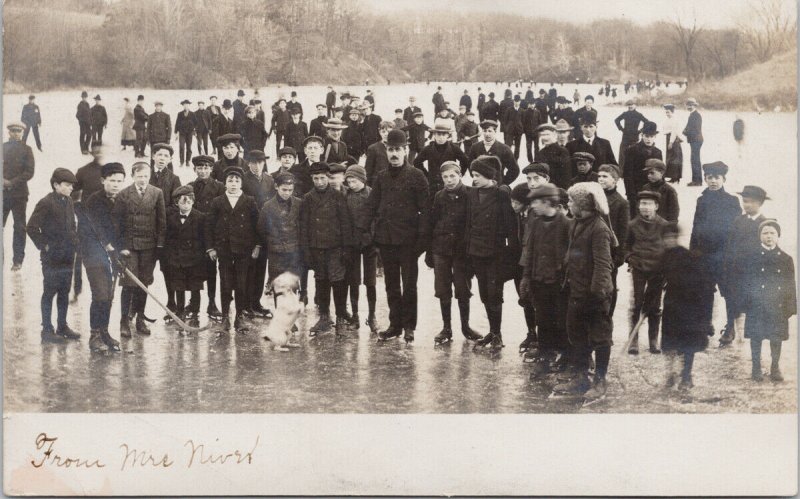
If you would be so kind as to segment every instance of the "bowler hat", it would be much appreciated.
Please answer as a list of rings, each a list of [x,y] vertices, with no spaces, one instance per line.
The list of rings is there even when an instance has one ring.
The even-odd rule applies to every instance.
[[[312,175],[324,173],[326,174],[330,172],[330,166],[325,162],[322,161],[314,163],[310,167],[310,174]]]
[[[169,151],[170,155],[174,155],[174,150],[171,145],[170,145],[166,143],[156,143],[151,146],[151,154],[155,154],[158,150],[165,149]]]
[[[8,124],[7,125],[7,129],[10,130],[16,130],[23,131],[27,128],[26,125],[18,121],[15,121]]]
[[[349,127],[343,123],[341,119],[335,118],[331,118],[325,123],[323,123],[323,126],[328,129],[334,129],[343,130]]]
[[[666,110],[673,111],[674,113],[675,107],[673,104],[666,104],[662,107]]]
[[[556,100],[557,103],[566,104],[570,103],[570,102],[566,97],[562,96],[558,96]]]
[[[57,183],[68,182],[74,184],[78,182],[74,174],[69,170],[65,168],[56,168],[53,172],[49,183]]]
[[[555,131],[558,132],[566,132],[571,131],[574,129],[573,128],[566,120],[562,118],[557,121],[555,125]]]
[[[88,97],[88,93],[86,91],[82,91],[81,93],[81,97],[84,98]]]
[[[126,173],[122,164],[117,162],[110,162],[112,163],[107,163],[102,166],[101,171],[101,177],[105,178],[114,174],[120,173],[124,175]]]
[[[729,168],[725,163],[720,161],[714,162],[702,165],[704,175],[719,175],[723,176],[727,175]]]
[[[513,99],[515,102],[519,102],[521,99],[520,95],[515,95]]]
[[[534,173],[545,176],[550,177],[550,168],[548,163],[532,163],[526,166],[522,171],[523,174]]]
[[[646,172],[652,170],[657,170],[662,172],[666,172],[666,167],[665,163],[661,160],[656,158],[650,158],[645,161],[644,170]]]
[[[488,119],[481,121],[480,126],[482,129],[493,128],[497,129],[498,127],[498,122],[494,120],[491,120]]]
[[[294,175],[287,171],[286,171],[276,173],[274,176],[275,185],[278,186],[290,184],[294,184],[295,179]]]
[[[658,132],[656,123],[651,121],[646,121],[648,122],[645,122],[640,132],[644,135],[655,135],[660,132]]]
[[[297,153],[295,149],[291,147],[282,147],[278,152],[278,157],[280,157],[284,155],[290,155],[296,157],[297,157]],[[305,145],[305,141],[304,139],[304,143]]]
[[[97,94],[94,98],[94,100],[101,100],[101,98],[99,94]]]
[[[259,162],[264,161],[268,158],[267,157],[263,151],[259,150],[253,150],[248,152],[248,161],[251,162]]]
[[[544,198],[559,198],[559,192],[558,188],[554,185],[550,183],[547,183],[542,185],[531,190],[528,196],[529,200]]]
[[[222,108],[225,109],[230,109],[233,107],[231,102],[229,99],[225,99],[222,104]]]
[[[595,156],[590,153],[581,151],[578,151],[572,154],[572,160],[576,162],[581,161],[587,161],[593,164],[595,160]]]
[[[388,132],[386,143],[386,147],[403,147],[407,145],[407,138],[405,132],[401,130],[397,129],[393,129]]]
[[[637,195],[637,200],[651,199],[657,202],[661,202],[661,194],[657,192],[642,190]]]
[[[237,93],[237,96],[241,97],[245,95],[245,92],[241,89],[239,89]]]
[[[195,167],[205,165],[213,166],[215,161],[213,157],[206,155],[200,155],[192,157],[192,162]]]
[[[192,185],[188,184],[177,187],[173,190],[172,195],[175,201],[179,200],[181,196],[188,195],[194,196],[194,189]]]
[[[238,134],[228,133],[230,134],[225,134],[219,137],[217,141],[218,146],[222,147],[230,143],[236,143],[238,144],[242,137]]]
[[[244,174],[243,169],[237,166],[230,166],[226,168],[225,169],[223,173],[223,178],[226,179],[231,175],[235,175],[241,178],[243,178]]]
[[[495,93],[493,92],[489,92],[488,96],[489,98],[493,98],[495,97]]]
[[[754,199],[759,201],[763,203],[766,200],[772,199],[767,196],[766,192],[763,188],[756,186],[750,185],[746,185],[741,192],[738,193],[741,197],[746,198]]]
[[[470,167],[470,172],[476,172],[488,179],[496,179],[497,176],[497,172],[501,171],[502,167],[499,159],[496,156],[482,155],[471,162]]]
[[[180,104],[182,105],[191,104],[191,101],[187,99],[184,99]]]

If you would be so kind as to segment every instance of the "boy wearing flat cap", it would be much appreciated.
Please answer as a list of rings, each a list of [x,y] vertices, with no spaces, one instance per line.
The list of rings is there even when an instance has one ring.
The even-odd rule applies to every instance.
[[[414,166],[422,171],[426,174],[431,195],[434,195],[443,188],[443,182],[439,167],[445,162],[450,161],[454,161],[458,163],[461,170],[465,172],[468,165],[469,161],[466,155],[455,143],[449,140],[450,129],[440,123],[435,125],[431,132],[433,137],[433,141],[423,148],[414,160]],[[427,170],[424,166],[427,161]]]
[[[413,164],[418,153],[422,151],[425,146],[430,127],[423,122],[424,118],[424,115],[419,109],[411,114],[411,120],[409,124],[401,129],[408,134],[409,162]]]
[[[240,157],[240,153],[241,135],[234,133],[229,133],[219,137],[217,143],[221,150],[222,154],[214,166],[212,173],[212,177],[220,182],[224,182],[225,178],[224,173],[229,167],[237,167],[243,172],[248,168],[243,158]]]
[[[719,161],[703,165],[704,178],[707,187],[698,198],[693,223],[689,249],[699,253],[705,264],[712,283],[719,286],[721,295],[726,298],[727,321],[722,334],[730,335],[735,315],[733,308],[735,300],[727,300],[728,290],[724,284],[724,266],[725,246],[729,238],[734,221],[742,212],[738,198],[725,191],[724,186],[729,167],[724,163]],[[709,303],[709,308],[713,306],[714,295],[706,296]]]
[[[609,208],[608,222],[619,244],[611,250],[613,266],[612,279],[614,289],[611,301],[610,312],[611,317],[615,310],[618,293],[617,280],[618,270],[625,262],[627,247],[628,230],[630,219],[628,201],[616,190],[619,178],[619,167],[615,165],[601,165],[598,169],[598,181],[605,193]]]
[[[770,199],[762,187],[747,185],[738,193],[741,197],[744,213],[734,219],[725,247],[724,262],[724,279],[722,284],[725,289],[726,302],[732,302],[730,309],[735,316],[729,320],[735,325],[726,331],[720,338],[720,346],[725,346],[730,344],[736,336],[736,320],[743,312],[743,299],[741,285],[741,272],[746,266],[750,257],[760,250],[759,225],[768,219],[761,213],[762,206],[765,201]]]
[[[680,211],[679,202],[676,190],[664,180],[664,175],[666,170],[666,166],[663,161],[654,158],[645,161],[645,171],[648,181],[641,189],[653,192],[657,192],[661,195],[661,200],[659,204],[658,215],[668,221],[677,223]]]
[[[219,263],[221,285],[222,331],[226,334],[230,329],[230,305],[235,297],[236,314],[233,328],[238,332],[243,333],[249,330],[244,321],[244,312],[251,304],[249,294],[247,277],[252,265],[252,261],[258,259],[262,249],[260,240],[257,235],[257,225],[259,212],[254,198],[243,193],[241,189],[244,173],[242,169],[236,166],[226,167],[224,174],[226,192],[212,201],[206,220],[205,235],[208,247],[207,252],[209,257]]]
[[[300,212],[302,200],[294,196],[296,180],[292,174],[287,172],[282,172],[275,175],[275,188],[277,194],[266,202],[259,213],[258,230],[262,243],[268,250],[268,261],[269,283],[284,272],[290,272],[300,277],[307,274],[302,259],[300,244]],[[306,286],[307,281],[301,281],[301,296],[307,296]]]
[[[643,126],[641,132],[641,140],[626,149],[626,156],[625,167],[621,169],[622,174],[624,178],[624,182],[627,198],[631,207],[631,217],[636,216],[637,194],[648,181],[647,173],[646,169],[647,161],[651,159],[656,159],[663,162],[663,155],[660,149],[655,146],[656,135],[658,134],[657,125],[653,122],[646,122]]]
[[[155,109],[153,113],[149,115],[147,126],[148,141],[151,146],[158,143],[168,143],[171,141],[172,133],[171,119],[169,115],[163,111],[163,103],[157,100],[154,104]]]
[[[191,101],[186,99],[181,102],[183,108],[176,117],[174,133],[178,135],[179,148],[180,166],[188,166],[191,161],[192,153],[192,139],[196,132],[196,128],[194,114],[190,109]]]
[[[454,161],[446,161],[439,167],[444,187],[434,195],[429,221],[431,238],[431,246],[426,255],[426,264],[434,269],[434,280],[435,296],[439,299],[443,325],[443,330],[433,339],[437,345],[452,342],[451,310],[452,306],[453,288],[459,309],[462,333],[467,340],[475,341],[482,337],[469,327],[471,287],[471,277],[465,244],[466,222],[469,208],[466,194],[471,188],[463,184],[461,167]]]
[[[567,148],[556,143],[556,126],[545,123],[537,127],[537,132],[541,145],[535,156],[536,163],[544,163],[549,166],[551,182],[557,187],[564,188],[569,187],[569,183],[571,176],[570,154]]]
[[[597,181],[597,174],[592,170],[595,159],[593,155],[589,153],[580,151],[573,154],[571,158],[577,172],[576,176],[573,176],[570,182],[570,186],[580,182],[592,182]]]
[[[80,335],[72,330],[67,323],[67,316],[69,301],[69,292],[72,282],[73,264],[78,242],[73,202],[70,197],[73,187],[77,180],[72,172],[63,168],[56,168],[51,176],[50,183],[52,191],[38,202],[27,224],[27,232],[41,254],[43,281],[43,291],[41,301],[42,329],[41,336],[42,343],[62,343],[66,339],[79,339]],[[51,320],[53,297],[57,301],[57,328],[54,330]]]
[[[89,346],[91,351],[97,352],[108,351],[119,351],[119,342],[111,337],[108,330],[114,293],[113,278],[117,264],[111,256],[119,247],[118,237],[112,216],[117,194],[121,191],[125,178],[125,171],[121,163],[107,163],[102,166],[101,175],[101,189],[84,198],[77,213],[78,217],[78,235],[80,243],[80,251],[91,291],[90,320],[91,333]]]
[[[207,258],[206,253],[205,228],[206,223],[205,214],[194,209],[194,191],[191,185],[177,187],[172,196],[176,204],[167,209],[166,262],[168,270],[164,277],[170,280],[169,286],[176,294],[175,314],[188,320],[189,325],[195,327],[199,325],[200,292],[206,279]],[[187,310],[185,302],[185,291],[190,291],[190,302]]]
[[[526,183],[519,183],[511,189],[511,200],[512,208],[516,215],[518,238],[523,249],[528,239],[529,226],[537,215],[533,213],[530,204],[531,187]],[[523,353],[538,346],[538,340],[536,332],[536,320],[533,302],[529,299],[522,299],[521,286],[523,275],[522,261],[524,257],[522,255],[519,259],[520,264],[516,268],[516,273],[513,278],[516,290],[519,297],[518,304],[523,308],[527,331],[526,336],[518,349]]]
[[[595,165],[606,164],[618,164],[609,141],[608,140],[597,136],[597,125],[596,116],[591,113],[586,114],[579,120],[576,112],[576,125],[580,124],[580,129],[576,131],[577,139],[568,143],[566,147],[571,155],[579,151],[591,153],[595,158]],[[570,176],[574,176],[577,173],[573,164]],[[581,112],[585,109],[581,107]]]
[[[320,314],[319,320],[310,330],[309,336],[313,337],[330,329],[333,323],[330,317],[330,297],[332,288],[336,314],[335,332],[337,336],[344,334],[348,326],[346,306],[347,296],[347,284],[345,280],[346,264],[351,258],[356,243],[353,233],[353,224],[345,196],[331,186],[329,177],[330,169],[327,163],[319,162],[311,165],[311,174],[314,188],[304,196],[300,212],[300,244],[307,264],[314,272],[317,302]]]
[[[649,348],[651,353],[660,353],[658,346],[658,338],[661,310],[661,299],[664,282],[661,264],[666,247],[664,241],[664,233],[669,223],[656,213],[661,199],[660,194],[649,191],[641,191],[638,196],[639,202],[639,215],[632,220],[629,227],[627,244],[628,252],[627,261],[631,272],[633,284],[633,300],[630,317],[631,331],[643,312],[648,318],[648,328]],[[637,332],[631,341],[628,354],[639,354]]]

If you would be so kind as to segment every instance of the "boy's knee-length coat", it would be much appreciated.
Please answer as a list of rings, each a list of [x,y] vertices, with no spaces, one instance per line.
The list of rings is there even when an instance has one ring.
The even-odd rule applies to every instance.
[[[797,313],[794,266],[792,258],[778,247],[770,251],[762,247],[749,260],[745,268],[746,275],[744,292],[746,321],[745,326],[745,337],[749,338],[786,341],[788,337],[788,319]]]

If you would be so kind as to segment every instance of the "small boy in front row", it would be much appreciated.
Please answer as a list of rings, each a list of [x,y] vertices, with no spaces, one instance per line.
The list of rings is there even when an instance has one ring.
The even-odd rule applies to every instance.
[[[80,335],[72,330],[67,324],[67,315],[73,272],[73,265],[77,244],[77,232],[73,202],[70,196],[77,180],[72,172],[64,168],[55,168],[50,180],[52,191],[38,202],[28,222],[26,229],[28,234],[41,254],[43,281],[43,289],[41,301],[42,328],[41,337],[42,343],[62,343],[67,339],[79,339]],[[53,328],[51,320],[53,297],[57,301],[57,329]]]
[[[194,189],[190,184],[174,189],[173,196],[176,206],[168,208],[166,218],[166,258],[171,288],[175,291],[176,307],[175,314],[181,318],[188,318],[188,325],[195,327],[199,326],[200,292],[207,277],[207,263],[205,236],[205,214],[194,209]],[[185,305],[185,291],[190,291],[190,302],[187,310]]]
[[[363,263],[363,283],[367,290],[368,316],[366,322],[372,333],[378,333],[375,315],[376,305],[377,250],[372,241],[372,234],[367,231],[362,232],[355,228],[356,247],[351,261],[347,263],[346,275],[345,279],[349,287],[349,294],[352,312],[351,325],[358,330],[359,324],[359,287],[362,282],[362,261]],[[355,219],[361,211],[371,192],[371,188],[366,185],[367,178],[365,167],[356,164],[348,167],[345,176],[347,188],[345,195],[351,218]]]
[[[792,258],[778,246],[782,228],[775,219],[768,219],[759,225],[760,248],[750,258],[746,268],[744,287],[745,337],[750,339],[752,362],[752,379],[757,382],[763,381],[763,374],[761,370],[761,348],[763,340],[769,340],[771,359],[770,379],[774,382],[780,382],[784,379],[779,368],[782,342],[788,340],[789,328],[788,319],[797,313],[797,303],[794,262]]]

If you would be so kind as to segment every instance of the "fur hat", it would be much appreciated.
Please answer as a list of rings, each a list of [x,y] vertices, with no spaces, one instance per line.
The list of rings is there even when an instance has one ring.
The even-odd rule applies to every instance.
[[[497,174],[502,168],[500,161],[497,157],[486,155],[481,155],[470,163],[470,172],[476,172],[488,179],[496,179]]]
[[[602,187],[596,182],[578,182],[567,190],[569,196],[578,207],[583,210],[588,210],[595,211],[603,215],[608,215],[609,209],[607,199]]]
[[[366,184],[366,171],[364,167],[357,164],[355,164],[348,167],[345,174],[345,179],[352,177],[357,179]]]

